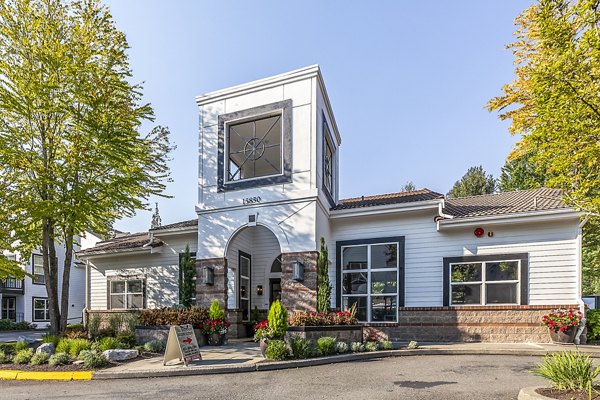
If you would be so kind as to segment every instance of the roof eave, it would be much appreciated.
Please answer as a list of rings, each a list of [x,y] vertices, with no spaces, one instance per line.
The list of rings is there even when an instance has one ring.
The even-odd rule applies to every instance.
[[[401,212],[408,212],[425,210],[430,209],[438,209],[441,199],[431,199],[433,200],[428,200],[405,203],[400,203],[376,206],[360,207],[337,210],[330,210],[330,218],[334,219],[352,217],[363,216]]]
[[[198,229],[198,228],[197,224],[193,226],[189,226],[176,228],[162,229],[151,230],[150,233],[151,232],[156,236],[172,235],[190,233],[196,233]]]
[[[159,245],[154,247],[150,246],[144,247],[142,246],[134,248],[117,249],[96,251],[90,253],[84,254],[80,252],[76,254],[77,258],[82,259],[88,259],[97,257],[108,256],[112,256],[120,254],[127,255],[135,254],[152,253],[156,253],[160,251],[155,249],[163,247]]]
[[[581,213],[571,208],[564,208],[552,210],[542,210],[509,214],[501,214],[481,216],[471,217],[456,217],[452,219],[442,219],[438,221],[438,230],[465,227],[469,227],[475,225],[484,223],[487,225],[499,224],[521,220],[529,222],[540,222],[555,221],[580,217]]]

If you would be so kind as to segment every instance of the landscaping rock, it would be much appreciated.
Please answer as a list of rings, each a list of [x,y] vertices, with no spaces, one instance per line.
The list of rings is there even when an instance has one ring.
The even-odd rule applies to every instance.
[[[30,337],[22,336],[18,336],[18,337],[17,341],[26,343],[30,345],[35,343],[36,341],[36,340]]]
[[[73,365],[81,365],[85,362],[82,360],[77,360],[73,362]]]
[[[47,353],[49,355],[53,355],[55,352],[55,347],[54,343],[42,343],[36,350],[36,354],[45,353]]]
[[[110,362],[130,360],[136,358],[139,354],[138,350],[132,349],[134,350],[116,349],[110,349],[112,350],[107,350],[102,353],[105,358]]]

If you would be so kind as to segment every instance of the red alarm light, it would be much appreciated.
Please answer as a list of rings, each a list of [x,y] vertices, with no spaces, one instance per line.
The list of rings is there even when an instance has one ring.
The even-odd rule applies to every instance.
[[[483,236],[484,234],[484,229],[480,227],[479,227],[474,230],[474,235],[479,238]]]

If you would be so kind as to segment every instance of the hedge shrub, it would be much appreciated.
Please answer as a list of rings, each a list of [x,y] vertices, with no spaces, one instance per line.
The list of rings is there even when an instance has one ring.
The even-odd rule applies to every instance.
[[[139,321],[140,325],[148,326],[157,325],[177,325],[188,324],[197,325],[206,320],[209,317],[207,308],[193,307],[186,309],[175,308],[169,307],[153,309],[144,309],[139,314]]]
[[[270,340],[267,345],[266,354],[267,359],[278,360],[284,360],[289,358],[289,351],[286,342],[282,340]]]

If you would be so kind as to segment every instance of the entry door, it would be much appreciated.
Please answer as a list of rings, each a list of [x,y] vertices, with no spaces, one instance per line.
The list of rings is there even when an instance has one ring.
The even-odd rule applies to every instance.
[[[251,278],[250,280],[251,272],[251,256],[245,252],[239,251],[239,296],[240,302],[239,307],[242,312],[242,321],[249,321],[251,305]]]
[[[271,304],[275,301],[277,300],[281,300],[281,279],[279,278],[269,279],[269,304]]]
[[[16,321],[16,297],[3,297],[2,300],[1,314],[0,319],[6,319]]]

